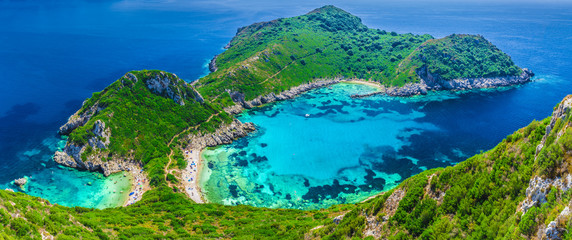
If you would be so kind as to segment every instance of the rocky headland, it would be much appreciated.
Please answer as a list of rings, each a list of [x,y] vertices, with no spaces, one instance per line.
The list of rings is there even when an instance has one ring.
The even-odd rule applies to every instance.
[[[422,68],[417,71],[417,73],[421,80],[419,83],[408,83],[401,87],[385,87],[381,90],[373,93],[352,95],[351,98],[362,98],[382,94],[392,96],[396,96],[405,97],[419,95],[426,95],[428,91],[449,90],[455,91],[460,90],[464,90],[490,88],[503,87],[522,84],[529,82],[534,75],[532,71],[526,68],[522,68],[522,74],[518,76],[490,77],[474,78],[463,78],[450,80],[446,80],[435,74],[431,74],[426,68]]]
[[[110,154],[106,151],[109,147],[111,135],[111,130],[104,121],[97,119],[93,124],[88,135],[89,137],[86,142],[80,143],[68,140],[63,151],[56,151],[53,157],[54,161],[62,165],[83,170],[102,172],[106,177],[113,173],[139,168],[143,168],[141,161],[133,158],[129,155],[121,156]],[[175,75],[160,71],[153,75],[142,80],[130,72],[124,75],[121,79],[119,88],[126,88],[136,84],[140,81],[153,93],[164,97],[170,99],[180,106],[185,106],[185,99],[192,99],[198,102],[204,102],[202,96],[187,83]],[[72,115],[64,125],[59,128],[59,135],[68,135],[77,129],[87,124],[92,118],[105,109],[108,106],[100,100],[90,103],[87,100],[82,103],[82,108]],[[92,152],[89,154],[83,154],[87,151]]]

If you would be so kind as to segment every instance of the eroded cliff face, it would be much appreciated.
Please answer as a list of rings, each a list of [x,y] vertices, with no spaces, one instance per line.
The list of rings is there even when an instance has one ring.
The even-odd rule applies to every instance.
[[[249,122],[243,123],[236,119],[235,119],[229,124],[225,124],[218,128],[215,132],[211,133],[206,133],[190,134],[181,140],[188,143],[187,148],[190,149],[202,149],[206,147],[213,147],[226,144],[230,144],[235,140],[247,136],[251,132],[256,130],[255,124]]]
[[[93,116],[104,109],[104,107],[100,106],[98,101],[96,103],[84,111],[82,113],[81,109],[68,118],[68,120],[65,124],[60,127],[58,133],[62,135],[67,135],[77,128],[82,126],[86,124],[89,120]],[[85,100],[82,105],[86,104]]]
[[[63,151],[57,151],[53,157],[54,161],[62,165],[74,168],[91,171],[101,171],[106,177],[115,172],[131,170],[134,166],[142,167],[141,163],[127,157],[122,157],[114,156],[101,151],[107,149],[110,143],[111,131],[105,124],[106,123],[98,119],[94,124],[92,131],[94,136],[88,139],[87,144],[83,145],[78,145],[68,141]],[[93,154],[83,154],[87,151],[95,153]]]
[[[180,105],[185,105],[183,99],[191,98],[199,102],[203,102],[204,100],[201,95],[183,80],[179,78],[174,74],[168,74],[164,72],[160,72],[152,77],[144,80],[147,87],[150,91],[154,93],[171,99]]]

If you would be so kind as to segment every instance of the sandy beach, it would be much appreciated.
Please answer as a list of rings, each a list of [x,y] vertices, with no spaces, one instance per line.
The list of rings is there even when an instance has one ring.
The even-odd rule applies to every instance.
[[[188,197],[192,199],[195,203],[203,203],[205,202],[202,196],[200,187],[198,181],[198,177],[200,173],[199,167],[201,163],[200,154],[201,150],[197,149],[190,149],[184,151],[184,156],[187,161],[187,167],[183,170],[182,175],[182,180],[183,186]]]
[[[349,80],[345,82],[349,83],[362,84],[374,87],[382,91],[385,90],[385,87],[379,83],[378,82],[368,81],[357,79],[349,79]]]
[[[131,181],[131,190],[127,193],[129,198],[124,202],[123,206],[128,206],[140,200],[145,192],[150,189],[149,185],[149,181],[143,170],[141,168],[132,166],[129,172],[123,174],[130,174],[132,178]]]

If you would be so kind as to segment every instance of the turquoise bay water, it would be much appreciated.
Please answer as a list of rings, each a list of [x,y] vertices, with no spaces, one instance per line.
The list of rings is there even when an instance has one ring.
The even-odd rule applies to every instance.
[[[204,190],[208,192],[207,197],[210,201],[228,204],[244,204],[269,207],[308,208],[325,207],[337,203],[357,202],[377,193],[390,189],[407,177],[433,166],[428,166],[414,157],[406,155],[401,155],[400,151],[411,144],[411,136],[442,131],[437,125],[422,120],[426,114],[413,108],[408,110],[395,108],[391,104],[407,105],[398,103],[398,98],[376,97],[360,99],[350,99],[352,94],[376,91],[374,87],[359,84],[341,83],[328,88],[321,88],[302,95],[295,99],[273,104],[257,109],[244,112],[239,118],[242,122],[254,122],[258,128],[257,132],[230,145],[204,151],[205,164],[203,169],[206,173],[201,181]],[[441,100],[457,96],[437,95],[425,99]],[[447,162],[445,158],[434,161]]]
[[[451,92],[440,92],[409,98],[378,96],[353,100],[350,95],[375,91],[375,87],[349,83],[342,83],[326,88],[312,90],[294,99],[246,111],[237,117],[242,121],[255,123],[258,130],[250,135],[231,144],[203,151],[204,164],[201,185],[209,201],[230,205],[245,204],[254,206],[309,209],[329,207],[333,204],[359,202],[377,193],[391,189],[408,177],[428,169],[453,165],[473,155],[491,148],[512,131],[502,130],[509,125],[527,126],[528,122],[523,116],[512,115],[530,103],[520,101],[526,96],[530,96],[539,90],[560,82],[559,77],[539,75],[531,84],[506,88]]]
[[[28,171],[33,171],[33,174],[18,176],[28,178],[28,183],[22,188],[15,186],[12,181],[0,184],[0,188],[4,189],[8,188],[17,191],[23,192],[35,196],[41,196],[53,203],[66,206],[77,206],[79,202],[83,207],[103,208],[120,206],[125,201],[126,195],[130,189],[131,185],[129,180],[130,176],[125,177],[119,173],[106,177],[102,174],[98,172],[93,172],[79,171],[74,169],[56,165],[52,159],[53,152],[61,150],[65,147],[66,139],[54,136],[49,136],[42,141],[41,144],[34,147],[18,153],[18,161],[25,162],[34,159],[40,159],[40,163],[29,167]]]

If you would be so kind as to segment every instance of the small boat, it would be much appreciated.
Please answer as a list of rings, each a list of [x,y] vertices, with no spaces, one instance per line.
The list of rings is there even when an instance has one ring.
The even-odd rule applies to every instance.
[[[310,117],[310,114],[305,114],[305,117],[308,118]]]

